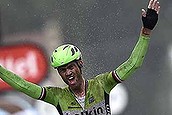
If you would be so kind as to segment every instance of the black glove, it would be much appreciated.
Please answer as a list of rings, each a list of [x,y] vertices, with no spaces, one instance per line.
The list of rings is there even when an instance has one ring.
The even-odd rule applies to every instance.
[[[143,27],[146,28],[151,29],[149,30],[153,30],[153,29],[155,26],[158,20],[158,15],[156,11],[152,9],[147,9],[146,16],[147,17],[142,16]]]

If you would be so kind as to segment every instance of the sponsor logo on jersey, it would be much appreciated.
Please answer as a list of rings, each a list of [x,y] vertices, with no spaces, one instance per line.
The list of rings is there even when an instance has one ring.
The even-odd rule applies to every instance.
[[[62,113],[65,115],[111,115],[110,108],[110,106],[108,105],[105,106],[105,101],[104,101],[100,102],[100,103],[95,105],[95,106],[89,108],[89,109],[77,111],[76,110],[72,111],[73,110],[70,111],[66,111]]]
[[[89,99],[89,104],[93,103],[95,100],[93,96],[92,95]]]

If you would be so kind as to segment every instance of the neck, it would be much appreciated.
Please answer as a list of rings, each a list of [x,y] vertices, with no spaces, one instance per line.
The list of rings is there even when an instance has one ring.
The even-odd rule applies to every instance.
[[[85,95],[85,79],[83,79],[81,83],[77,88],[73,89],[71,89],[75,95],[75,96],[80,97],[86,96]]]

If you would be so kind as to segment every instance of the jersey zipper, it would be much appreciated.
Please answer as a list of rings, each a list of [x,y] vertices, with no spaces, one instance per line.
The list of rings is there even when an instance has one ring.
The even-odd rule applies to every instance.
[[[81,107],[73,107],[69,106],[68,108],[82,108],[83,112],[85,110],[85,106],[86,94],[88,93],[86,93],[88,86],[88,80],[85,80],[85,97],[84,102],[84,106],[83,108],[79,102],[78,102],[76,98],[77,98],[73,92],[69,87],[69,89],[72,94],[72,95],[76,101],[79,105]]]

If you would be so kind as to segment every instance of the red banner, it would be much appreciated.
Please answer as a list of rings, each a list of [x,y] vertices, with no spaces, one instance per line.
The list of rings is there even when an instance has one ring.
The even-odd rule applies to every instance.
[[[47,68],[48,66],[46,58],[44,53],[40,48],[39,46],[31,44],[24,44],[20,45],[6,46],[0,47],[0,64],[9,70],[20,76],[24,79],[31,82],[36,83],[38,83],[46,76],[47,72]],[[10,88],[11,87],[1,80],[0,81],[0,90],[8,89],[12,89]]]

